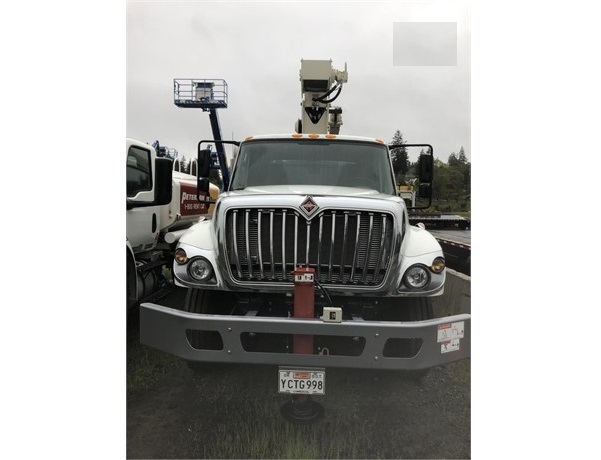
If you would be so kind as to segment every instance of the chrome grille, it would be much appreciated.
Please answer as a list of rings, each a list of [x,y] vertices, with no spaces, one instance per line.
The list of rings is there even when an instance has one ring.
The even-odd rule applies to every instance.
[[[233,278],[240,282],[293,282],[292,272],[297,265],[307,265],[315,269],[317,280],[323,284],[373,286],[381,284],[389,267],[393,235],[393,218],[390,214],[378,212],[338,210],[323,210],[310,221],[293,209],[254,209],[229,209],[226,215],[226,255]]]

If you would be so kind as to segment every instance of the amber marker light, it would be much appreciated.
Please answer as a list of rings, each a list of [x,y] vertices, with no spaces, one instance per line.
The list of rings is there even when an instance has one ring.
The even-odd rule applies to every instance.
[[[292,137],[295,138],[301,138],[302,136],[302,134],[301,134],[295,133],[297,134],[292,134]]]
[[[177,248],[174,254],[174,258],[177,263],[181,265],[185,264],[188,262],[188,258],[185,251],[181,248]]]
[[[245,142],[246,141],[253,139],[254,136],[249,136],[245,138]]]
[[[328,134],[324,136],[329,139],[333,139],[336,138],[336,135],[332,134]]]
[[[433,261],[430,268],[432,272],[437,273],[441,273],[444,269],[446,265],[445,263],[445,259],[441,257],[436,257]]]
[[[383,143],[385,142],[381,139],[375,139],[376,142],[384,144]]]
[[[308,137],[314,139],[319,138],[319,134],[309,134]]]

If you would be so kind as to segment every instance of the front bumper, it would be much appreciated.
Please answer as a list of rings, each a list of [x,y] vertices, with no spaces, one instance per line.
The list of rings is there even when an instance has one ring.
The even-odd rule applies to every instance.
[[[418,370],[442,365],[470,357],[471,315],[465,314],[414,322],[347,320],[338,323],[324,322],[319,319],[215,315],[190,313],[151,303],[142,303],[140,315],[140,340],[143,344],[191,361],[258,364],[400,370]],[[258,352],[245,350],[241,341],[241,334],[250,332],[326,336],[365,337],[365,345],[360,356]],[[422,338],[423,342],[417,354],[410,358],[386,357],[383,353],[387,340],[396,339]],[[187,339],[186,330],[211,330],[220,333],[223,343],[223,350],[202,350],[193,348]]]

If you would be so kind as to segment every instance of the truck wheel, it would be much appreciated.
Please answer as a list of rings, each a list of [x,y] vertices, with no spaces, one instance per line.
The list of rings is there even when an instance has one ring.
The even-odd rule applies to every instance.
[[[385,320],[400,321],[418,321],[430,319],[434,318],[432,303],[431,299],[426,297],[422,298],[415,297],[396,300],[397,303],[389,306],[385,314]],[[421,346],[421,339],[409,339],[405,340],[391,341],[389,346],[386,347],[384,353],[390,356],[414,356],[419,350]],[[427,375],[430,369],[424,369],[420,370],[415,370],[403,371],[402,375],[410,379],[418,382]]]
[[[189,288],[187,292],[183,310],[190,313],[207,314],[215,313],[215,308],[210,308],[210,299],[212,291]],[[187,337],[192,347],[198,349],[220,350],[224,347],[221,337],[217,332],[207,331],[188,331]],[[201,362],[195,361],[187,361],[188,367],[196,373],[201,373],[210,370],[215,367],[214,363]]]
[[[431,298],[411,298],[412,301],[409,308],[409,321],[418,321],[432,319],[434,316]],[[430,369],[423,369],[419,370],[411,370],[406,373],[407,377],[414,381],[419,382],[427,375]],[[417,353],[421,345],[419,339],[413,339],[410,346],[412,353]]]
[[[138,329],[139,319],[139,307],[137,299],[136,274],[135,264],[131,256],[128,251],[127,255],[126,274],[126,289],[127,293],[126,308],[126,315],[127,329],[128,333]]]
[[[184,306],[184,311],[194,313],[208,313],[208,293],[206,290],[189,288],[187,291]]]
[[[137,302],[136,287],[136,274],[135,265],[133,260],[131,256],[128,251],[127,255],[126,274],[126,279],[127,301],[126,305],[128,313],[135,306]]]

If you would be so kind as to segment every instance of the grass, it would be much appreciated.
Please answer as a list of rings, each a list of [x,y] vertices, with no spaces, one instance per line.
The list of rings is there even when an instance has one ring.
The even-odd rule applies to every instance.
[[[258,459],[279,458],[296,459],[383,458],[469,458],[470,415],[469,392],[469,361],[457,363],[449,370],[440,368],[434,369],[421,385],[401,379],[393,372],[363,372],[355,370],[328,369],[328,394],[313,398],[325,407],[325,416],[312,425],[295,425],[284,419],[279,410],[291,397],[275,393],[275,368],[271,366],[228,367],[221,371],[201,376],[195,376],[198,399],[194,401],[186,430],[180,433],[170,452],[169,458],[235,458]],[[461,385],[467,391],[457,396],[450,387],[453,383]]]
[[[270,404],[254,404],[242,410],[238,407],[233,411],[225,411],[224,417],[228,421],[218,425],[217,435],[208,441],[203,435],[206,432],[197,428],[193,431],[200,435],[195,438],[196,447],[193,452],[194,458],[276,458],[297,459],[330,458],[366,458],[368,452],[369,458],[388,458],[387,452],[391,446],[374,442],[371,431],[364,429],[363,423],[371,424],[382,421],[364,419],[361,424],[345,422],[344,417],[336,417],[320,421],[312,425],[294,425],[284,420],[280,414],[281,405],[287,400],[283,398]],[[261,421],[260,426],[254,423],[249,423],[249,420]],[[390,438],[394,434],[390,432],[384,435]]]
[[[151,348],[143,346],[139,343],[139,339],[137,334],[128,340],[127,359],[127,396],[130,397],[153,387],[162,379],[172,374],[179,369],[185,368],[186,364],[180,359]]]
[[[178,358],[149,347],[144,346],[140,344],[138,324],[139,322],[139,308],[130,313],[128,320],[127,355],[127,396],[129,397],[154,387],[161,379],[187,367],[184,361]],[[170,304],[174,306],[182,304],[185,291],[181,290],[174,290],[164,298],[156,301],[166,305]],[[169,275],[168,271],[164,271],[165,276]]]
[[[140,359],[128,372],[128,397],[135,395],[144,414],[143,423],[151,424],[148,429],[161,439],[161,450],[154,455],[145,454],[144,458],[268,459],[273,458],[297,459],[470,458],[470,447],[469,360],[433,369],[421,384],[401,379],[393,372],[367,372],[345,369],[328,369],[326,395],[313,398],[325,407],[325,416],[312,425],[295,425],[283,418],[279,409],[290,399],[290,395],[278,394],[276,388],[276,368],[272,366],[225,366],[200,375],[193,374],[181,360],[141,347],[133,355]],[[177,368],[178,380],[186,380],[184,386],[172,385],[172,374]],[[154,397],[162,398],[162,409],[154,410]]]

